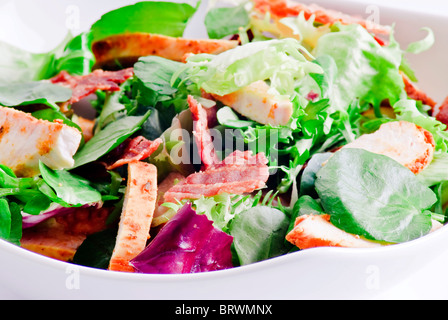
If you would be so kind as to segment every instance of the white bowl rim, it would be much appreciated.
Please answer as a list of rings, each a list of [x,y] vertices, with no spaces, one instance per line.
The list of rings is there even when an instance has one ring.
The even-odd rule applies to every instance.
[[[54,259],[25,249],[1,239],[0,240],[0,249],[19,255],[20,257],[53,269],[64,270],[69,266],[78,268],[83,274],[89,276],[139,282],[144,281],[162,280],[167,281],[186,281],[198,279],[210,279],[219,278],[224,275],[229,276],[270,268],[276,265],[307,258],[341,255],[352,259],[370,257],[399,254],[409,250],[413,251],[420,247],[424,248],[430,246],[434,243],[441,243],[440,238],[448,237],[448,226],[445,226],[420,238],[403,243],[374,248],[352,248],[330,247],[321,247],[302,250],[266,260],[243,266],[236,267],[224,270],[199,273],[177,274],[151,274],[119,272],[89,267],[74,264]]]
[[[408,242],[376,248],[350,248],[322,247],[303,250],[263,261],[244,266],[223,270],[210,272],[186,274],[147,274],[118,272],[76,265],[50,258],[34,252],[25,249],[1,239],[0,240],[0,250],[5,250],[20,257],[53,269],[64,270],[69,266],[74,266],[82,271],[83,275],[107,279],[131,281],[135,282],[159,280],[174,282],[188,281],[198,279],[211,279],[219,278],[223,275],[229,276],[264,269],[293,260],[309,257],[319,257],[335,253],[344,255],[352,258],[378,255],[399,253],[408,250],[414,250],[419,247],[426,247],[434,243],[440,242],[440,238],[448,237],[448,225],[441,228],[422,237]],[[377,5],[384,9],[397,10],[411,14],[422,14],[428,17],[443,18],[445,19],[448,15],[448,11],[432,12],[417,12],[411,8],[399,7],[392,2],[384,3],[382,2]],[[371,1],[343,0],[337,3],[327,0],[318,0],[314,1],[302,1],[308,3],[314,2],[319,3],[323,2],[343,6],[350,4],[358,5],[376,4],[375,0]]]

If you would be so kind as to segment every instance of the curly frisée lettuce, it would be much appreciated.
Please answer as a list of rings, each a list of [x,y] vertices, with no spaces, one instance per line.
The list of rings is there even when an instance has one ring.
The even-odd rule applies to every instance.
[[[332,107],[336,110],[346,110],[349,104],[355,99],[359,99],[365,103],[371,103],[375,108],[388,99],[392,105],[402,98],[406,97],[403,80],[399,70],[402,60],[402,51],[397,45],[381,46],[366,29],[358,25],[335,25],[337,31],[326,34],[320,38],[314,51],[315,57],[330,56],[335,61],[337,72],[330,94]]]

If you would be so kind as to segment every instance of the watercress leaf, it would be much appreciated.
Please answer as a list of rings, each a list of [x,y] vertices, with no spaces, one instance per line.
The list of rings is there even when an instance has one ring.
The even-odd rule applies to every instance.
[[[413,240],[429,233],[432,227],[431,214],[427,211],[437,200],[435,193],[429,188],[421,183],[415,175],[408,169],[389,157],[373,153],[360,149],[343,149],[335,153],[317,174],[316,189],[326,213],[330,214],[332,223],[346,232],[363,236],[369,239],[397,243]]]
[[[93,41],[101,40],[109,36],[126,33],[132,33],[139,32],[161,34],[174,37],[181,37],[190,19],[196,11],[196,8],[186,3],[180,3],[157,1],[144,1],[131,5],[122,7],[104,14],[98,21],[93,24],[91,29],[93,36]]]
[[[207,13],[204,22],[210,39],[220,39],[230,35],[237,34],[239,33],[240,28],[246,29],[249,26],[250,22],[249,14],[245,8],[245,3],[242,3],[241,5],[233,7],[211,8]]]
[[[33,104],[44,104],[56,110],[60,109],[59,108],[56,103],[67,101],[71,98],[72,94],[71,89],[61,86],[41,81],[34,81],[36,82],[18,83],[0,86],[0,105],[11,107],[28,105]]]
[[[142,125],[150,115],[149,111],[145,116],[127,116],[111,123],[102,130],[93,136],[74,156],[75,162],[74,168],[76,168],[86,164],[97,160],[101,157],[108,153],[123,142],[129,137],[140,129]]]
[[[40,193],[31,198],[30,200],[26,202],[23,208],[23,212],[33,215],[38,215],[49,208],[52,202],[45,194],[41,193]]]
[[[286,253],[289,249],[284,241],[289,225],[289,220],[286,214],[276,209],[263,206],[257,206],[241,213],[234,218],[230,226],[229,234],[235,238],[233,244],[241,265],[245,265],[272,258]]]
[[[97,203],[101,201],[101,194],[91,186],[89,181],[65,170],[52,170],[40,161],[39,166],[42,177],[45,181],[54,191],[59,199],[68,204],[74,206],[81,206],[86,204]]]

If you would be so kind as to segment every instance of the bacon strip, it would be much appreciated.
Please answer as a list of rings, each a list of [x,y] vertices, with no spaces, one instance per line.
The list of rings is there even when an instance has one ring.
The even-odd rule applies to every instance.
[[[192,174],[184,180],[167,191],[164,196],[167,202],[175,202],[187,199],[198,199],[203,196],[209,197],[224,193],[239,194],[250,193],[265,186],[269,177],[268,160],[264,154],[260,153],[255,156],[249,151],[244,152],[240,151],[235,151],[220,163],[210,167],[206,170]]]
[[[215,151],[213,143],[212,138],[208,125],[208,115],[206,111],[201,104],[196,101],[192,96],[188,96],[188,102],[191,113],[192,111],[193,125],[193,132],[199,152],[201,160],[205,169],[206,169],[220,162],[218,157]]]
[[[274,18],[281,19],[281,18],[297,16],[302,12],[304,13],[304,18],[309,20],[313,14],[315,17],[315,22],[320,23],[325,25],[328,24],[332,25],[338,22],[345,24],[359,24],[368,30],[376,34],[390,34],[390,28],[371,23],[363,19],[344,14],[337,11],[323,8],[315,4],[304,5],[304,4],[286,0],[254,0],[255,4],[255,10],[263,14],[270,13]]]
[[[71,104],[78,102],[82,99],[94,93],[98,90],[109,91],[119,91],[120,87],[118,86],[134,75],[132,67],[118,71],[110,71],[96,70],[90,74],[83,76],[73,76],[64,71],[50,80],[52,83],[61,85],[69,88],[73,90],[72,98],[68,102]]]
[[[142,161],[146,159],[152,155],[159,147],[164,141],[160,138],[156,139],[155,141],[151,141],[147,139],[142,136],[137,137],[132,139],[128,139],[123,143],[106,156],[103,162],[105,165],[107,170],[112,170],[135,161]]]
[[[405,86],[405,90],[409,98],[415,100],[420,101],[424,104],[430,106],[433,111],[437,104],[434,100],[421,90],[413,83],[411,81],[406,75],[402,74],[403,79]]]
[[[440,106],[439,105],[438,111],[435,117],[436,117],[437,120],[448,126],[448,96]]]

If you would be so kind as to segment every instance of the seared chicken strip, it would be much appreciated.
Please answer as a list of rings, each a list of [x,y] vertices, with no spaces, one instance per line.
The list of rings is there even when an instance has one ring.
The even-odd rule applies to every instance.
[[[289,99],[278,97],[268,92],[270,87],[263,81],[257,81],[248,86],[241,89],[233,93],[224,96],[212,95],[213,98],[230,107],[240,114],[250,119],[262,124],[277,125],[287,125],[293,113],[293,106]]]
[[[363,239],[359,236],[350,234],[334,226],[330,221],[330,215],[305,215],[297,218],[294,229],[286,236],[286,240],[303,250],[318,247],[337,247],[360,248],[373,248],[382,246],[379,243]]]
[[[371,152],[388,156],[410,169],[413,173],[417,174],[423,170],[432,162],[435,150],[435,142],[432,134],[428,131],[412,123],[404,121],[394,121],[382,125],[379,130],[371,134],[367,134],[363,135],[353,142],[343,147],[346,148],[357,148],[366,150]]]
[[[12,108],[0,107],[0,163],[9,167],[14,171],[17,176],[24,177],[30,177],[39,174],[39,160],[52,169],[57,170],[69,168],[73,167],[74,163],[73,157],[79,147],[82,137],[82,133],[78,130],[74,128],[58,122],[51,122],[44,120],[40,120],[27,113]]]
[[[113,67],[116,65],[116,61],[120,61],[120,65],[132,65],[141,57],[153,55],[172,60],[182,62],[187,54],[197,54],[201,53],[218,54],[238,46],[239,42],[231,40],[193,39],[176,38],[157,34],[139,33],[127,34],[112,36],[94,43],[92,49],[96,58],[96,68],[102,68]]]

